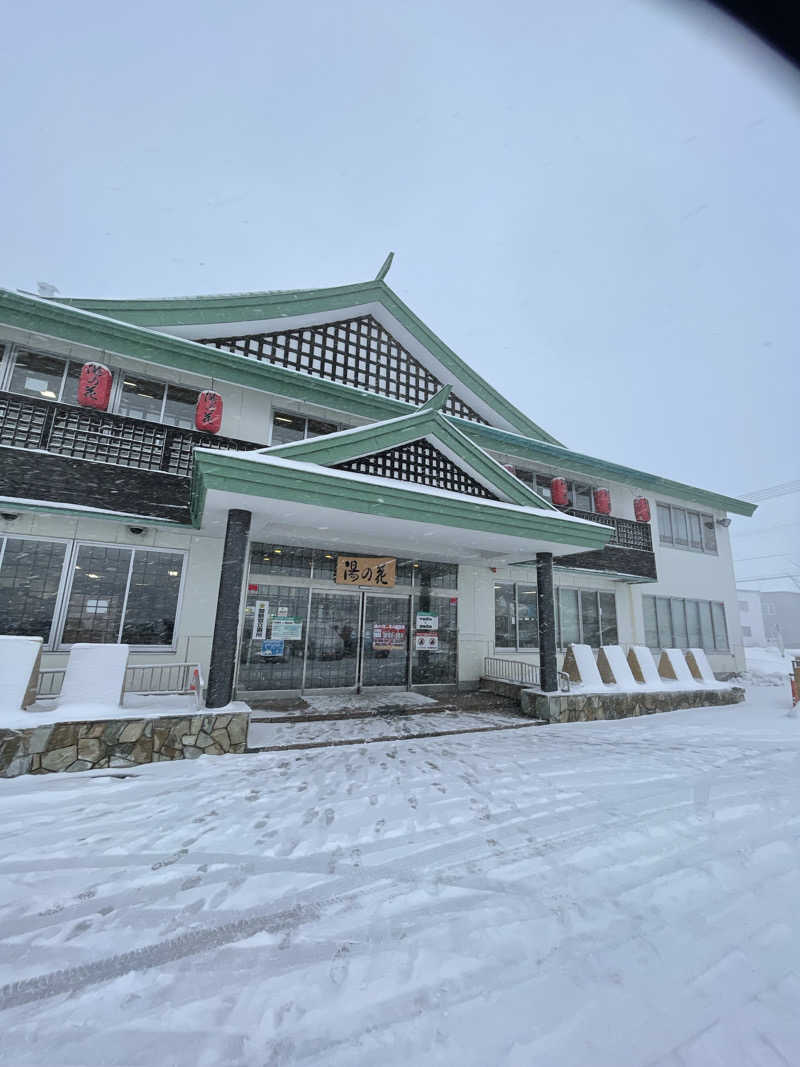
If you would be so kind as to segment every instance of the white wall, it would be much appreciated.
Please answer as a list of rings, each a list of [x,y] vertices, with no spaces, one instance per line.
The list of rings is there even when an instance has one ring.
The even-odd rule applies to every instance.
[[[18,537],[31,536],[85,541],[139,548],[153,547],[179,550],[188,552],[183,581],[182,596],[175,634],[175,651],[169,653],[146,651],[132,653],[132,663],[200,662],[207,678],[224,539],[206,536],[190,530],[175,530],[161,526],[145,526],[146,532],[141,535],[131,535],[126,524],[100,519],[51,516],[21,511],[15,521],[0,520],[0,534]],[[65,666],[68,654],[64,652],[43,652],[43,668]]]
[[[739,612],[740,627],[749,627],[750,635],[741,634],[744,647],[766,647],[768,643],[766,635],[761,598],[760,593],[756,591],[737,589],[736,593]]]

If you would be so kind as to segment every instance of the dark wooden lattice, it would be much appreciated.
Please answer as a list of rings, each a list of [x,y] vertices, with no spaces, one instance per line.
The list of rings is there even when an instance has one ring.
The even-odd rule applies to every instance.
[[[418,406],[433,397],[443,384],[405,349],[370,314],[358,318],[281,332],[223,338],[205,339],[201,343],[328,380],[338,382],[405,401]],[[447,413],[481,423],[487,422],[466,403],[451,393],[443,408]]]
[[[421,439],[402,446],[337,464],[338,469],[424,485],[494,500],[498,498],[468,474],[462,470],[427,440]]]

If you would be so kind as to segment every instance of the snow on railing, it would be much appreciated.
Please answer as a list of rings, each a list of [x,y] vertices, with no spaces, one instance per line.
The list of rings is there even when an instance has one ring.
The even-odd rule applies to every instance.
[[[126,669],[123,691],[140,695],[194,695],[198,707],[202,706],[204,686],[200,665],[196,663],[183,662],[179,663],[129,665]],[[65,668],[46,668],[39,671],[39,679],[37,689],[37,699],[55,699],[60,693],[65,673]]]

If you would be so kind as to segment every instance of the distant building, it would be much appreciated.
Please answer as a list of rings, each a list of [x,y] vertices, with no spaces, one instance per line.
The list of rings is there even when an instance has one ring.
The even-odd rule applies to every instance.
[[[800,649],[800,592],[761,592],[761,600],[767,643],[778,643],[781,639],[784,646],[791,649]]]
[[[742,638],[745,647],[765,647],[768,643],[764,623],[761,598],[762,594],[758,591],[744,590],[737,588],[736,592]]]
[[[765,592],[737,589],[737,598],[743,643],[745,647],[779,645],[792,649],[800,649],[800,592]]]

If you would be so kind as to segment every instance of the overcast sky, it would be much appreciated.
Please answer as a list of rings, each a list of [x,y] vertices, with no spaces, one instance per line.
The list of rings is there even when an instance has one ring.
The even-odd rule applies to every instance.
[[[5,136],[0,181],[0,284],[25,290],[50,281],[66,296],[157,296],[335,285],[373,278],[389,249],[397,253],[388,283],[447,343],[537,422],[574,449],[735,495],[798,478],[800,217],[800,82],[790,67],[715,11],[658,0],[538,0],[365,2],[137,2],[51,2],[6,7],[0,85]],[[738,556],[784,550],[800,564],[800,496],[733,526],[748,533]]]

